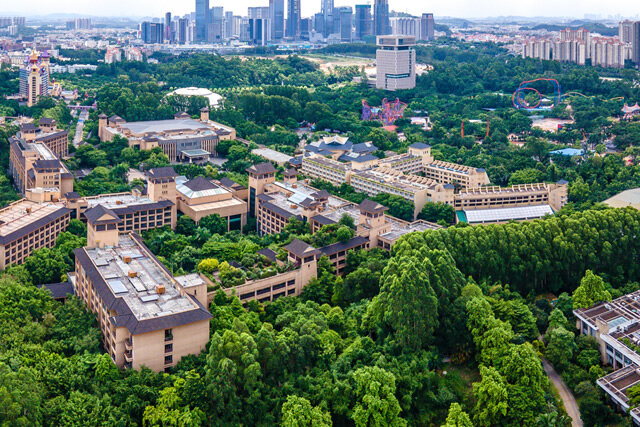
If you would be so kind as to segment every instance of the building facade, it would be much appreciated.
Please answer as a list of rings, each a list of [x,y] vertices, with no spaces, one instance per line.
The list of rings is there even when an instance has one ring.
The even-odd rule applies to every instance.
[[[378,36],[391,34],[391,28],[389,20],[389,7],[388,0],[374,0],[374,35]]]
[[[378,48],[376,52],[376,87],[380,89],[393,91],[411,89],[415,88],[416,82],[416,53],[414,48],[416,40],[415,36],[377,36],[377,42]]]
[[[104,348],[118,367],[138,369],[145,366],[156,372],[165,371],[179,362],[183,356],[202,353],[209,339],[209,321],[211,315],[206,308],[207,300],[205,281],[174,277],[143,243],[141,238],[135,233],[119,234],[117,224],[121,219],[107,208],[99,207],[88,217],[88,246],[75,250],[75,274],[70,276],[76,294],[97,317],[102,334]]]

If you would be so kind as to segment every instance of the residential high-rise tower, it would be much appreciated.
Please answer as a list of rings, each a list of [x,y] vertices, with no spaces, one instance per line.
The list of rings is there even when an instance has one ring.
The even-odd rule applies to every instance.
[[[284,0],[269,0],[269,8],[271,23],[271,36],[273,40],[281,40],[284,36]]]
[[[207,36],[208,28],[210,21],[209,0],[196,0],[195,35],[194,40],[197,42],[206,42],[208,38]]]
[[[355,5],[355,39],[359,40],[363,40],[365,36],[372,35],[372,23],[371,6],[366,4]]]
[[[391,30],[389,18],[389,9],[388,0],[375,0],[374,7],[374,35],[386,35],[391,33]]]
[[[288,0],[287,22],[287,26],[286,37],[293,39],[299,39],[301,30],[300,25],[301,15],[300,0]]]

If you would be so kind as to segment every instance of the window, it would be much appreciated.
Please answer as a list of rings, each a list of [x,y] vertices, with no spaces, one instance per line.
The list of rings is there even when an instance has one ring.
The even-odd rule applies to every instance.
[[[171,353],[173,350],[173,344],[169,343],[170,344],[165,344],[165,353]]]
[[[165,341],[169,341],[173,340],[172,329],[166,329],[165,332]]]

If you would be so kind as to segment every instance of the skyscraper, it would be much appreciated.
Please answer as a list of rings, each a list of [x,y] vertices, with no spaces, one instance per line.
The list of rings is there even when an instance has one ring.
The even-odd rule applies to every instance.
[[[207,39],[209,42],[216,43],[220,42],[223,38],[223,31],[224,11],[223,7],[217,6],[211,8],[208,29]]]
[[[632,60],[636,65],[640,65],[640,21],[636,21],[638,22],[634,22],[633,27],[632,50]]]
[[[626,20],[619,23],[619,38],[621,42],[626,43],[632,43],[633,37],[633,28],[634,22],[632,21]]]
[[[196,21],[195,32],[195,41],[200,42],[206,42],[208,38],[207,36],[208,28],[210,21],[209,0],[196,0],[196,16],[195,23]]]
[[[374,35],[386,35],[391,33],[391,29],[389,19],[389,9],[388,0],[375,0],[374,7]]]
[[[269,7],[271,23],[272,39],[275,40],[281,40],[284,36],[284,0],[269,0]]]
[[[164,24],[146,21],[140,24],[140,32],[142,41],[146,44],[159,44],[163,43],[165,31],[164,30]]]
[[[172,15],[171,12],[167,12],[165,16],[165,39],[170,42],[174,41],[173,40],[172,35],[172,27],[171,23],[172,19]]]
[[[416,41],[415,36],[395,35],[388,35],[384,36],[377,36],[377,42],[378,48],[376,52],[376,88],[381,89],[395,91],[395,90],[410,89],[414,88],[416,84],[416,72],[415,68],[416,58],[416,52],[414,48]]]
[[[189,21],[189,20],[185,18],[181,18],[178,22],[177,28],[176,35],[177,42],[180,44],[184,44],[188,41]]]
[[[371,6],[366,4],[360,5],[355,5],[355,38],[358,40],[363,40],[365,36],[372,35],[372,25]]]
[[[295,39],[299,39],[301,30],[300,26],[301,14],[300,4],[300,0],[288,0],[287,23],[287,29],[286,34],[288,38]]]
[[[431,13],[423,13],[421,19],[421,29],[420,33],[421,39],[427,41],[436,39],[434,34],[435,28],[434,15]]]
[[[224,37],[228,39],[232,38],[233,32],[233,12],[231,11],[227,11],[226,13],[225,11],[224,26]]]
[[[340,29],[334,27],[334,0],[321,0],[321,13],[323,17],[323,36],[326,37],[330,34],[334,33],[339,31]],[[336,17],[338,23],[340,18]]]
[[[341,8],[334,9],[334,13],[339,15],[339,21],[340,23],[339,28],[340,38],[342,42],[352,42],[352,21],[353,13],[351,7],[339,7]]]

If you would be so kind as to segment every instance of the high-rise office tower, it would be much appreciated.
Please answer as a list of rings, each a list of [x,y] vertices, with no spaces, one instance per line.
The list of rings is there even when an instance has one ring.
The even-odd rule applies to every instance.
[[[195,42],[206,42],[208,38],[207,36],[208,28],[210,21],[209,0],[196,0],[195,27]]]
[[[386,35],[391,33],[390,23],[389,18],[389,9],[388,0],[375,0],[374,7],[374,35]]]
[[[422,40],[430,41],[435,39],[435,24],[434,17],[433,13],[423,13],[421,19],[421,27],[420,36]]]
[[[269,36],[269,28],[268,24],[269,20],[265,18],[253,18],[249,17],[249,37],[251,43],[257,46],[266,46]]]
[[[310,39],[310,35],[313,28],[312,25],[312,19],[308,18],[302,18],[300,21],[300,39],[303,40],[308,40]]]
[[[334,9],[334,13],[339,15],[339,26],[340,40],[343,42],[352,42],[352,24],[353,12],[351,7],[342,7]]]
[[[640,21],[638,21],[633,24],[632,48],[632,60],[636,65],[640,65]]]
[[[619,22],[619,38],[621,42],[626,43],[632,43],[633,37],[633,28],[634,22],[629,20]]]
[[[223,7],[217,6],[210,9],[210,19],[208,29],[208,33],[207,38],[208,42],[215,43],[220,43],[223,39],[223,31],[224,11]]]
[[[140,24],[140,28],[141,40],[146,44],[160,44],[164,42],[164,24],[145,21]]]
[[[371,6],[366,4],[355,5],[355,38],[358,40],[363,40],[365,36],[372,35],[372,25]]]
[[[165,15],[165,24],[164,22],[165,28],[165,40],[169,41],[170,43],[173,42],[171,20],[172,22],[172,16],[171,12],[167,12]]]
[[[341,31],[340,29],[335,27],[334,23],[337,17],[337,23],[340,20],[339,15],[336,17],[334,17],[334,0],[321,0],[321,13],[323,17],[323,36],[326,37],[330,34]]]
[[[301,17],[300,0],[288,0],[287,20],[286,37],[293,39],[299,39],[301,31]]]
[[[225,12],[224,24],[223,29],[224,27],[224,36],[226,39],[230,39],[232,37],[233,33],[233,12],[229,11]]]
[[[271,24],[271,38],[274,40],[281,40],[284,36],[284,0],[269,0],[269,8]]]
[[[416,39],[420,39],[421,22],[421,18],[407,17],[390,17],[391,30],[391,34],[398,35],[411,35],[416,37]]]
[[[186,44],[188,40],[189,24],[189,20],[185,18],[182,18],[178,20],[176,35],[177,42],[180,44]]]
[[[384,36],[377,36],[377,42],[378,48],[376,52],[376,86],[378,89],[391,90],[411,89],[415,87],[416,83],[416,72],[415,68],[416,58],[416,53],[414,48],[416,41],[415,36],[395,35],[386,35]]]

